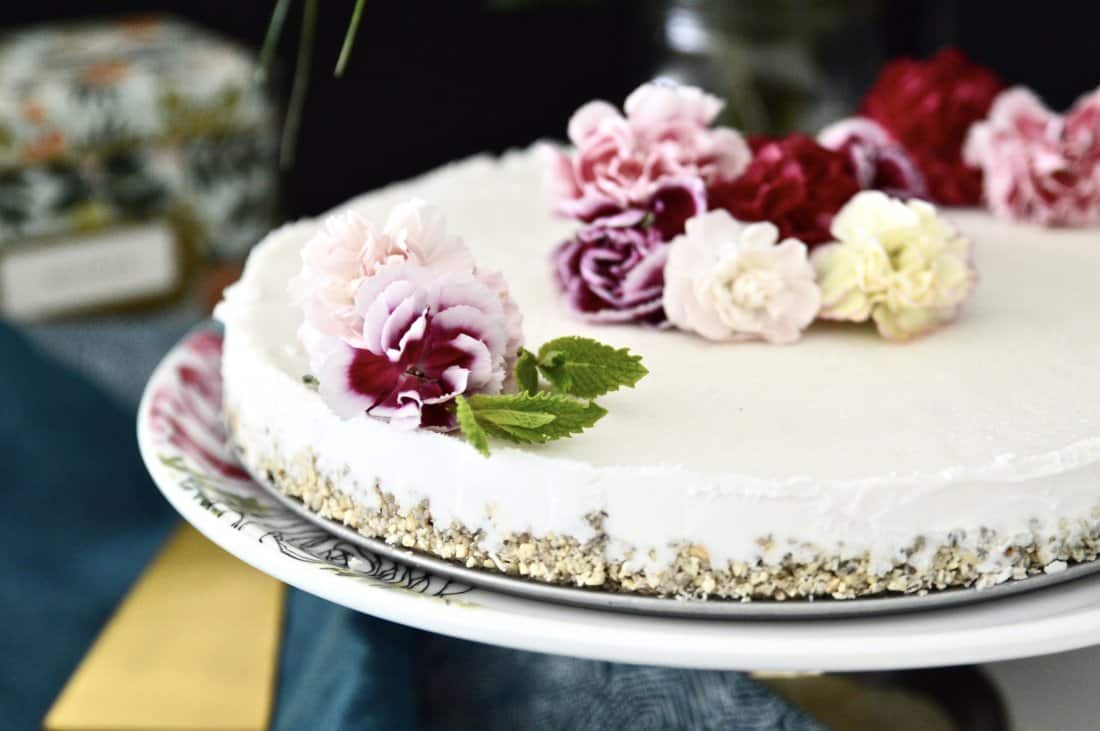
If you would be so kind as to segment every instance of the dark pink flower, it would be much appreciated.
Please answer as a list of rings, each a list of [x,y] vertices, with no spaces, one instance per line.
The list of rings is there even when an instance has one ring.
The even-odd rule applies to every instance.
[[[851,117],[831,124],[818,134],[817,141],[825,147],[846,154],[861,188],[881,190],[894,197],[909,198],[927,198],[927,188],[923,176],[903,147],[880,125],[871,119],[860,117]]]
[[[981,199],[981,173],[963,160],[962,147],[970,126],[985,117],[995,97],[1004,87],[1000,79],[990,70],[973,62],[957,49],[947,48],[928,60],[899,59],[885,66],[862,103],[861,113],[877,122],[902,144],[923,174],[933,201],[949,205],[976,205]]]
[[[780,139],[757,138],[752,141],[755,156],[749,167],[737,180],[708,189],[708,203],[711,209],[724,209],[740,222],[771,222],[778,227],[781,238],[795,238],[810,246],[832,240],[829,231],[833,216],[861,189],[846,155],[826,148],[803,134],[794,134]]]
[[[1083,226],[1100,223],[1100,88],[1082,97],[1064,117],[1049,111],[1034,94],[1024,88],[1014,88],[1004,92],[996,99],[988,119],[972,127],[965,149],[966,159],[983,170],[985,198],[993,212],[1005,217],[1047,225]]]
[[[596,322],[642,322],[659,326],[667,323],[662,303],[664,284],[663,271],[669,249],[659,230],[647,222],[648,213],[638,210],[629,210],[615,216],[604,218],[581,229],[574,238],[559,245],[553,255],[556,277],[571,307],[584,318]]]
[[[426,427],[446,430],[454,427],[452,401],[460,394],[500,392],[505,381],[510,343],[509,324],[500,293],[489,283],[470,273],[437,270],[409,262],[386,264],[360,286],[355,297],[355,308],[364,321],[360,348],[334,337],[313,346],[322,364],[317,374],[321,396],[338,415],[346,418],[362,412],[405,428]]]
[[[680,180],[670,180],[662,182],[643,206],[624,207],[607,201],[589,212],[579,219],[585,223],[595,223],[607,218],[615,218],[629,211],[643,211],[649,215],[645,218],[646,222],[657,229],[663,240],[668,241],[683,232],[687,220],[707,209],[707,196],[702,181],[697,178],[689,178]]]

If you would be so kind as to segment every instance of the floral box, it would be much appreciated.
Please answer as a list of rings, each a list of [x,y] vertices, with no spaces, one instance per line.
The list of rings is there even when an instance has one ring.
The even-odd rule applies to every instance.
[[[240,258],[272,225],[277,181],[275,108],[256,78],[256,59],[242,47],[173,19],[135,18],[29,29],[0,38],[0,313],[17,316],[39,316],[153,299],[183,290],[190,262]],[[98,297],[60,290],[57,297],[42,296],[42,290],[75,280],[73,270],[89,269],[99,276]],[[31,304],[19,293],[39,292]],[[94,244],[103,255],[88,250]]]

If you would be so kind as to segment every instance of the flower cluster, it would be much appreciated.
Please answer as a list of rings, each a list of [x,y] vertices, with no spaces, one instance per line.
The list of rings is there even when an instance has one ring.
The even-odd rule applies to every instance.
[[[1081,98],[1065,117],[1051,113],[1031,91],[1018,87],[1006,90],[995,73],[973,62],[956,49],[945,49],[927,61],[903,59],[887,65],[861,104],[861,116],[842,120],[820,132],[818,139],[824,146],[849,154],[862,188],[878,189],[903,198],[921,198],[948,205],[976,205],[983,202],[997,215],[1042,225],[1082,226],[1100,223],[1100,89]]]
[[[427,427],[445,430],[455,427],[453,400],[463,394],[495,394],[501,391],[522,343],[520,314],[500,274],[479,271],[462,240],[447,233],[442,213],[415,199],[394,209],[382,228],[351,210],[328,217],[303,248],[301,272],[289,283],[291,295],[306,315],[300,333],[321,396],[336,413],[346,418],[364,412],[405,428]]]
[[[697,88],[657,81],[640,87],[627,98],[623,113],[601,100],[581,106],[569,123],[569,137],[576,149],[571,153],[544,147],[548,187],[555,211],[582,223],[576,235],[555,249],[553,261],[556,278],[570,306],[588,320],[599,322],[638,322],[659,327],[669,324],[665,288],[666,264],[673,241],[684,234],[687,222],[711,210],[723,209],[742,222],[771,222],[777,229],[777,236],[794,239],[792,245],[812,245],[826,241],[832,217],[861,186],[847,154],[830,150],[802,134],[779,140],[755,140],[751,146],[733,129],[712,126],[723,104]]]
[[[711,127],[722,103],[698,89],[664,83],[645,84],[627,98],[624,115],[606,102],[591,102],[578,110],[568,125],[574,152],[544,147],[548,185],[556,212],[578,219],[582,227],[552,253],[555,277],[569,307],[589,321],[671,326],[720,341],[763,340],[772,343],[793,343],[817,316],[834,316],[834,309],[822,310],[823,295],[818,281],[846,259],[831,254],[809,261],[812,250],[836,242],[835,218],[864,190],[882,190],[902,198],[924,197],[929,192],[924,172],[898,137],[873,119],[847,119],[822,131],[817,140],[797,133],[779,139],[755,138],[746,144],[735,130]],[[910,300],[904,326],[879,326],[884,335],[898,340],[945,321],[938,315],[917,320],[910,311],[944,308],[934,296]],[[876,322],[893,312],[876,302]]]
[[[547,148],[547,176],[556,212],[580,220],[582,228],[553,252],[555,276],[569,306],[589,321],[678,327],[717,340],[759,339],[791,343],[814,318],[874,320],[884,337],[904,341],[952,320],[976,279],[969,261],[969,243],[940,218],[928,201],[954,206],[986,203],[996,215],[1047,225],[1100,224],[1100,89],[1082,97],[1064,117],[1050,112],[1027,89],[1005,89],[998,76],[951,48],[925,60],[901,59],[885,66],[860,106],[860,114],[831,124],[813,138],[800,134],[744,141],[735,130],[712,126],[723,104],[699,89],[666,83],[645,84],[627,98],[624,114],[601,100],[580,107],[568,124],[573,152]]]

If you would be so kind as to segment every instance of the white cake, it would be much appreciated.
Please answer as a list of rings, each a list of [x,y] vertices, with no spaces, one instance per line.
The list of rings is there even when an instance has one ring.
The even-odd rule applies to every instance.
[[[816,324],[794,346],[711,342],[688,334],[633,326],[586,325],[564,306],[552,281],[548,254],[575,226],[551,216],[540,190],[540,167],[531,151],[474,158],[348,203],[376,220],[414,194],[440,206],[483,266],[502,270],[524,314],[526,340],[533,345],[569,333],[590,336],[641,354],[651,374],[637,385],[602,399],[610,414],[585,436],[527,448],[495,443],[488,459],[455,436],[422,430],[402,431],[365,415],[340,420],[302,380],[309,367],[296,335],[303,315],[289,301],[286,282],[300,268],[300,248],[318,224],[307,220],[274,231],[253,251],[242,279],[216,311],[226,330],[223,370],[228,424],[246,465],[311,508],[387,541],[481,568],[548,581],[666,595],[754,598],[839,597],[995,583],[1097,557],[1100,536],[1100,231],[1042,229],[999,221],[976,209],[944,212],[974,243],[980,282],[957,324],[906,345],[888,343],[868,327]]]

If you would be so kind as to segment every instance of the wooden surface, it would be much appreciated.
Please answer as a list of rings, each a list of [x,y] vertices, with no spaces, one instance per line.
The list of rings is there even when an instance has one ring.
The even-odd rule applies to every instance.
[[[248,731],[268,728],[273,701],[285,590],[284,584],[259,572],[221,550],[189,526],[181,524],[131,590],[70,679],[43,723],[49,731],[86,731],[94,729],[232,729]]]

